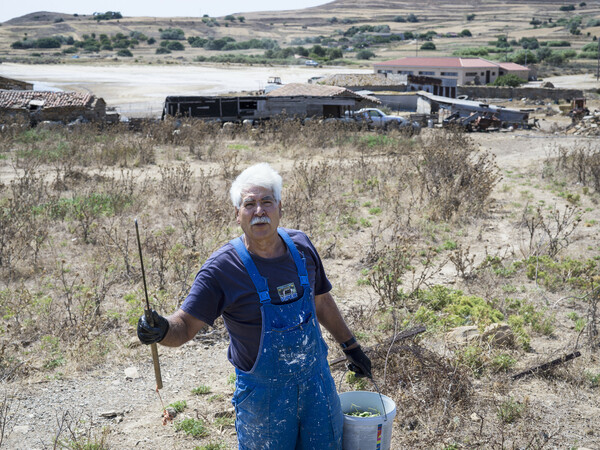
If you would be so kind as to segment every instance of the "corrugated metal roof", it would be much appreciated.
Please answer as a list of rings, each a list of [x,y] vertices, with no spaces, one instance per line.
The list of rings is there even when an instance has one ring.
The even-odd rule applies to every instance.
[[[38,105],[43,101],[43,108],[82,107],[90,107],[96,97],[88,93],[64,92],[31,91],[11,90],[0,90],[0,108],[7,109],[11,109],[28,108],[32,101]]]
[[[499,66],[499,64],[480,58],[445,57],[405,57],[405,58],[375,63],[374,66],[389,66],[412,67],[435,67],[458,68],[464,67],[467,68],[479,67],[484,68],[495,68]]]

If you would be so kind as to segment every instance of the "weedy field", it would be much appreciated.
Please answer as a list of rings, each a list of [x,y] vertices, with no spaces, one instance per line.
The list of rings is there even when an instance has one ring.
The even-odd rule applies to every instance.
[[[134,326],[142,311],[144,297],[133,222],[139,220],[151,301],[159,312],[169,314],[181,304],[200,265],[213,250],[239,233],[227,195],[230,182],[243,168],[258,161],[268,161],[284,175],[283,226],[304,229],[318,248],[346,319],[373,360],[376,383],[398,405],[391,448],[594,448],[598,441],[600,365],[598,361],[600,278],[598,233],[600,178],[600,148],[595,140],[564,136],[560,125],[515,133],[465,134],[458,130],[427,129],[412,138],[397,132],[382,134],[336,125],[280,120],[255,128],[224,128],[199,122],[142,122],[135,128],[82,126],[32,129],[19,122],[0,129],[0,342],[0,444],[10,448],[236,448],[231,405],[233,370],[226,359],[227,336],[221,323],[179,349],[160,349],[165,383],[161,399],[156,395],[148,349],[138,346]],[[375,388],[349,375],[341,363],[331,366],[340,391]],[[516,378],[519,373],[576,352],[581,356]],[[173,423],[161,424],[162,401],[177,413]],[[423,325],[427,330],[404,340],[398,333]],[[328,335],[331,361],[342,355]]]

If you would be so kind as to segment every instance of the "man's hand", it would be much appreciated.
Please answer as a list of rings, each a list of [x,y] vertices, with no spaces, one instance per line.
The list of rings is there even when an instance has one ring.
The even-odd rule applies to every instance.
[[[155,326],[151,326],[146,319],[145,315],[141,316],[138,322],[137,329],[138,338],[142,343],[147,345],[157,343],[163,340],[169,329],[169,323],[166,318],[160,315],[154,310],[150,312]]]
[[[350,349],[343,350],[346,355],[348,362],[347,366],[349,370],[353,371],[357,377],[365,377],[372,378],[371,367],[371,361],[362,350],[360,346],[357,346]]]

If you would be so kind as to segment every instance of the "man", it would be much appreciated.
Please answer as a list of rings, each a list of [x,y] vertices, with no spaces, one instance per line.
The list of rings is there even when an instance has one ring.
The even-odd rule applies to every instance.
[[[352,335],[330,293],[331,288],[317,251],[303,232],[278,227],[282,214],[281,197],[282,179],[267,163],[247,167],[231,185],[230,195],[243,235],[231,241],[212,254],[199,271],[188,296],[178,311],[166,318],[152,312],[155,326],[151,328],[143,315],[138,322],[138,336],[144,344],[159,342],[166,346],[179,346],[190,340],[207,324],[211,325],[220,314],[231,337],[227,356],[236,369],[236,390],[232,401],[236,411],[236,427],[240,449],[341,449],[343,415],[327,361],[327,347],[321,335],[319,324],[324,326],[341,345],[349,361],[349,367],[360,376],[371,377],[371,363]]]

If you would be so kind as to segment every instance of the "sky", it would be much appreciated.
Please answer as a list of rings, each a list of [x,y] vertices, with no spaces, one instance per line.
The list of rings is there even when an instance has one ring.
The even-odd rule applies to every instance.
[[[212,17],[217,17],[229,14],[258,11],[267,11],[293,9],[300,9],[327,3],[332,0],[179,0],[82,0],[0,0],[0,23],[29,13],[41,11],[58,12],[70,14],[90,14],[97,12],[116,11],[125,16],[174,17],[181,16],[200,17],[206,14]]]

